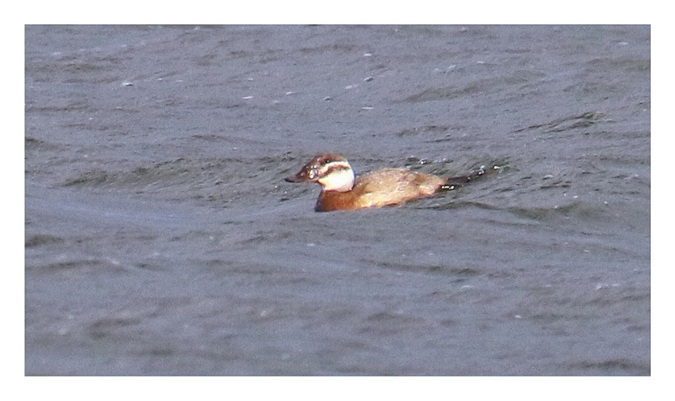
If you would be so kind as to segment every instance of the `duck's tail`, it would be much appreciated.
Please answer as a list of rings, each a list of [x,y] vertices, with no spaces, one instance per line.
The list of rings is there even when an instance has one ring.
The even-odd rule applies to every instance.
[[[451,191],[459,188],[478,179],[497,172],[503,167],[497,165],[490,167],[482,166],[478,169],[466,175],[461,176],[451,177],[446,180],[446,183],[441,186],[440,190]]]

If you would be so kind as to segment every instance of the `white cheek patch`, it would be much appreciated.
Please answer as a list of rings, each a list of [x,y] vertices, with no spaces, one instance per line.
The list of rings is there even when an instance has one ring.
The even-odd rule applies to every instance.
[[[317,181],[323,186],[323,190],[343,192],[351,190],[354,183],[354,174],[352,169],[348,166],[339,166],[338,168],[334,168],[326,175]]]

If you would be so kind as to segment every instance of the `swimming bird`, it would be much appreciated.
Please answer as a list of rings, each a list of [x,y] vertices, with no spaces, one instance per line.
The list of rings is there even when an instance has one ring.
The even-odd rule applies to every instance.
[[[453,190],[485,174],[485,169],[483,168],[464,176],[448,178],[409,170],[404,168],[385,168],[370,172],[359,177],[355,176],[354,171],[346,158],[337,154],[323,153],[315,156],[295,175],[284,179],[288,182],[315,182],[320,184],[322,188],[315,206],[316,211],[323,212],[341,210],[352,210],[397,205],[401,205],[408,201],[430,196],[442,190]]]

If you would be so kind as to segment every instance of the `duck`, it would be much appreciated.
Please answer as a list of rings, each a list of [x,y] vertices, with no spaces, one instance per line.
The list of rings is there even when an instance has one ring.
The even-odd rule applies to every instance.
[[[464,176],[448,178],[410,170],[405,168],[384,168],[356,177],[353,169],[347,159],[341,155],[332,153],[320,153],[307,162],[298,173],[284,179],[290,183],[313,182],[320,184],[321,190],[315,206],[315,211],[322,212],[376,208],[387,206],[399,206],[413,200],[431,196],[440,191],[447,191],[456,189],[478,177],[484,175],[486,170],[482,167],[478,170]]]

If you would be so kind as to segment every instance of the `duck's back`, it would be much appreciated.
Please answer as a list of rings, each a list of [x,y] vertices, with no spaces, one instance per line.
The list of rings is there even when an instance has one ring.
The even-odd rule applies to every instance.
[[[413,171],[401,168],[385,168],[368,173],[358,178],[353,189],[356,193],[361,192],[365,195],[370,194],[377,196],[381,196],[400,197],[408,199],[412,197],[428,196],[436,192],[446,181],[444,178],[428,174]]]
[[[352,190],[347,192],[339,192],[327,191],[322,193],[317,203],[317,210],[323,211],[332,210],[349,210],[402,204],[409,200],[415,199],[432,195],[447,181],[441,177],[435,176],[403,169],[387,168],[368,173],[358,178]]]

